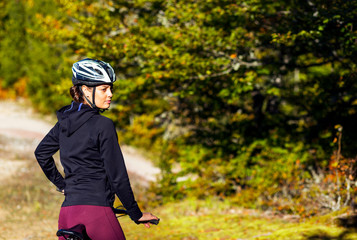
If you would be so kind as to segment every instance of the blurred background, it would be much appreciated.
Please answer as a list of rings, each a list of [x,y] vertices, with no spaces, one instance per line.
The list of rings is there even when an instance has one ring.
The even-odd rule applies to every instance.
[[[104,114],[116,122],[121,145],[129,145],[144,154],[146,159],[161,171],[154,182],[141,184],[142,179],[132,176],[141,206],[167,217],[158,227],[158,231],[140,230],[128,221],[128,239],[345,239],[346,234],[354,235],[345,227],[335,225],[334,216],[353,214],[354,198],[357,192],[356,172],[357,148],[357,0],[327,0],[278,1],[255,0],[238,1],[224,0],[148,0],[92,0],[0,0],[0,99],[7,105],[14,101],[26,109],[31,109],[30,116],[46,116],[47,122],[53,123],[55,110],[70,103],[71,67],[74,62],[87,57],[109,62],[116,71],[117,81],[114,87],[114,105]],[[39,219],[52,219],[49,236],[53,236],[56,226],[56,216],[62,197],[48,192],[52,187],[40,172],[31,153],[27,157],[15,155],[12,160],[30,159],[33,174],[21,173],[16,180],[9,179],[1,187],[3,205],[14,213],[0,213],[3,231],[10,233],[14,222],[9,221],[20,214],[19,206],[30,205],[27,216],[21,224],[25,225]],[[322,230],[306,235],[305,224],[309,226],[321,224]],[[9,159],[10,151],[5,146],[8,141],[4,137],[0,157]],[[42,239],[41,234],[31,232],[32,236]],[[24,188],[28,191],[27,197],[23,196]],[[283,234],[280,229],[291,229]],[[2,239],[28,239],[12,237]]]

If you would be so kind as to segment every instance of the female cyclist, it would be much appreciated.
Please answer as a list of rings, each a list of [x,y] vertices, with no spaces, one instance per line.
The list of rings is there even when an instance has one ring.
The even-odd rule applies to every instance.
[[[35,151],[36,158],[47,178],[65,195],[65,199],[60,210],[58,228],[70,228],[78,224],[85,225],[87,235],[93,240],[120,240],[125,238],[119,223],[112,210],[115,195],[117,195],[133,221],[146,221],[158,218],[150,213],[142,213],[134,197],[119,144],[115,127],[112,120],[100,115],[101,112],[109,108],[112,96],[112,86],[116,79],[113,68],[106,62],[87,58],[75,63],[72,68],[73,75],[72,79],[73,85],[70,90],[73,100],[71,105],[64,107],[57,112],[58,121],[40,143]],[[64,179],[56,167],[53,155],[59,150],[60,152],[60,160],[64,170]],[[149,223],[144,224],[149,228]]]

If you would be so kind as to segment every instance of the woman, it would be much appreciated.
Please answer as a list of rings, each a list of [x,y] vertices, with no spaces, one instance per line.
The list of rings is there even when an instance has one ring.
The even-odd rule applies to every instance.
[[[107,63],[97,60],[85,59],[73,64],[72,70],[73,74],[72,80],[74,86],[69,90],[74,102],[69,106],[65,106],[57,112],[58,121],[37,147],[35,154],[38,162],[48,179],[66,196],[62,205],[59,217],[59,229],[72,227],[78,224],[85,224],[88,236],[93,240],[114,240],[125,239],[123,232],[112,210],[115,194],[118,196],[133,221],[146,221],[158,218],[149,213],[142,213],[135,200],[130,184],[123,158],[118,142],[115,126],[111,120],[98,113],[109,108],[112,96],[112,85],[116,79],[113,68]],[[64,179],[56,167],[53,156],[60,149],[60,158],[65,174]],[[149,223],[144,224],[149,228]]]

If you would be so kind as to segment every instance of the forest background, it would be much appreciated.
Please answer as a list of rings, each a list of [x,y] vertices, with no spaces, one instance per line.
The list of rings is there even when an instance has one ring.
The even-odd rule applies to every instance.
[[[44,113],[51,113],[71,101],[68,93],[71,86],[71,67],[73,63],[86,57],[100,59],[110,63],[116,71],[118,80],[115,85],[114,106],[105,114],[115,121],[122,142],[150,150],[153,162],[162,170],[157,183],[149,189],[150,202],[157,205],[187,198],[203,199],[214,196],[233,205],[308,216],[335,211],[351,204],[357,191],[356,173],[357,113],[357,0],[276,1],[254,0],[239,1],[221,0],[192,1],[176,0],[87,1],[83,0],[0,0],[0,98],[27,97],[37,110]]]

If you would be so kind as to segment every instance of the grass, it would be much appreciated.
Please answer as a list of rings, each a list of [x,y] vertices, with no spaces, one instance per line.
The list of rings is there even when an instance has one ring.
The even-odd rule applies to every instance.
[[[199,200],[187,199],[187,200],[175,203],[170,203],[149,210],[161,219],[160,224],[149,229],[134,223],[126,216],[119,219],[128,240],[135,239],[143,240],[148,239],[196,240],[207,239],[242,239],[257,240],[304,239],[309,240],[313,239],[338,240],[357,239],[357,234],[345,228],[337,226],[333,220],[335,216],[333,215],[313,218],[304,220],[288,219],[270,213],[231,206],[229,202],[220,201],[216,199]],[[27,170],[22,172],[0,184],[0,240],[22,239],[56,239],[55,234],[57,227],[57,219],[60,206],[63,199],[62,195],[57,193],[53,185],[49,183],[34,160],[27,160],[28,165]],[[144,194],[140,191],[138,195]]]
[[[277,240],[282,239],[332,239],[357,239],[357,234],[334,224],[333,217],[325,217],[325,221],[320,221],[320,218],[309,219],[304,221],[298,222],[295,220],[284,220],[284,218],[265,214],[267,213],[252,210],[228,207],[229,204],[215,200],[198,201],[194,200],[187,200],[182,202],[167,204],[152,211],[161,218],[160,225],[151,227],[152,229],[139,228],[130,223],[129,219],[120,220],[128,239],[193,239],[197,240],[210,239],[265,239]]]
[[[20,172],[9,179],[1,182],[0,187],[0,232],[1,230],[0,238],[5,240],[14,239],[56,239],[53,237],[56,230],[58,212],[61,200],[61,196],[55,193],[54,188],[46,180],[38,169],[37,163],[35,162],[26,161],[27,165],[26,170]]]

